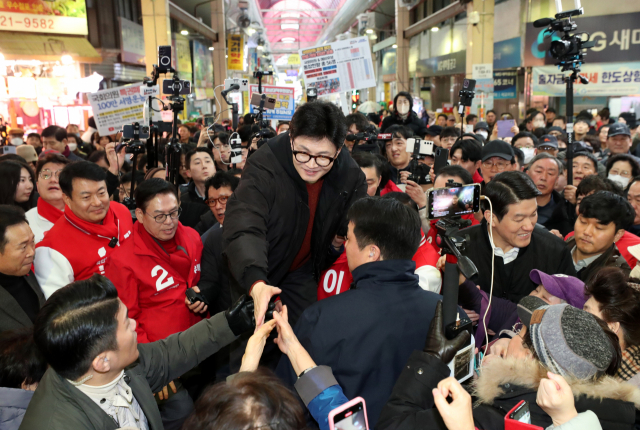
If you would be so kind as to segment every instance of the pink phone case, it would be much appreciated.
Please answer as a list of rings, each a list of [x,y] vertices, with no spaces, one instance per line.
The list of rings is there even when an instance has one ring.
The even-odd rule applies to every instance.
[[[354,406],[359,403],[362,403],[365,421],[366,429],[369,430],[366,408],[365,400],[361,397],[356,397],[347,403],[336,408],[329,413],[328,422],[329,420],[330,430],[336,430],[335,426],[334,421],[335,416]]]

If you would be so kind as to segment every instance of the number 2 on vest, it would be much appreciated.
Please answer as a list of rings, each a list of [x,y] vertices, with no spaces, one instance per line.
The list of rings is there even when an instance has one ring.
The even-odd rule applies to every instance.
[[[159,265],[158,265],[153,268],[151,272],[151,276],[155,278],[160,270],[162,272],[156,281],[156,285],[157,291],[159,291],[172,285],[174,281],[173,277],[169,277],[169,279],[166,279],[168,275],[167,271]]]

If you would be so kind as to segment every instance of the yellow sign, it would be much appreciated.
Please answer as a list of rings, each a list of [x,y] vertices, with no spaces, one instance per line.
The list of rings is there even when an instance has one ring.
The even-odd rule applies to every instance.
[[[227,39],[228,55],[228,61],[227,70],[244,70],[243,64],[244,56],[244,48],[243,35],[239,34],[229,34]]]
[[[177,34],[173,34],[174,41],[174,50],[177,57],[177,69],[180,73],[185,74],[191,75],[193,71],[192,68],[191,54],[189,44],[189,39],[181,35]]]
[[[288,65],[295,65],[299,66],[301,61],[300,60],[300,55],[298,54],[290,54],[288,58]]]

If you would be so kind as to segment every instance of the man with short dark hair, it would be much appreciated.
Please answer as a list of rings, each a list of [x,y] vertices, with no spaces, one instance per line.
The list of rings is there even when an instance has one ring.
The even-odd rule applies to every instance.
[[[587,283],[592,276],[602,267],[617,267],[629,274],[631,269],[615,244],[625,235],[625,227],[632,224],[635,213],[629,202],[622,197],[608,191],[599,191],[583,198],[578,208],[579,214],[575,222],[574,236],[567,239],[567,246],[570,251],[578,278]]]
[[[206,147],[198,147],[187,153],[185,157],[186,171],[187,175],[191,180],[186,189],[181,192],[180,199],[183,211],[180,218],[181,223],[186,226],[194,228],[200,221],[201,216],[210,211],[205,201],[206,197],[206,189],[205,184],[208,178],[212,177],[216,172],[214,157],[210,149]]]
[[[105,170],[87,160],[68,164],[60,173],[59,182],[65,204],[65,211],[37,246],[34,263],[35,274],[46,298],[55,291],[76,280],[88,279],[94,273],[104,274],[105,266],[111,253],[131,236],[132,220],[130,211],[122,204],[110,201],[107,190]]]
[[[208,179],[205,185],[206,193],[206,202],[210,209],[210,211],[204,214],[195,229],[201,236],[203,244],[207,237],[213,230],[222,228],[228,200],[239,184],[239,179],[232,175],[226,172],[218,172]]]
[[[492,210],[486,201],[481,202],[484,218],[481,224],[467,228],[465,232],[469,237],[468,245],[463,253],[473,261],[479,271],[478,279],[473,281],[489,295],[493,283],[493,295],[511,300],[515,303],[537,287],[529,278],[530,271],[535,268],[547,273],[562,274],[575,276],[575,270],[569,253],[563,241],[540,227],[536,227],[538,204],[536,199],[541,193],[526,174],[518,171],[507,171],[499,174],[484,187],[483,194],[491,200]],[[492,230],[495,247],[493,253],[488,230]],[[492,258],[495,258],[495,269],[492,282]]]
[[[34,147],[38,155],[42,152],[43,148],[43,146],[40,134],[34,132],[27,134],[27,137],[26,144],[31,146]]]
[[[396,184],[401,182],[400,172],[404,171],[408,171],[412,156],[412,152],[407,150],[407,139],[414,137],[412,130],[408,127],[400,125],[393,125],[386,130],[386,132],[392,135],[392,139],[385,142],[385,151],[387,159],[390,165],[391,175],[391,180]]]
[[[446,149],[450,149],[460,136],[460,131],[457,127],[449,126],[443,129],[440,135],[440,146]]]
[[[31,269],[35,251],[34,237],[22,210],[18,206],[0,205],[0,332],[33,325],[40,307],[44,304],[45,298]]]
[[[45,429],[50,430],[80,430],[130,428],[162,430],[164,426],[153,394],[200,363],[252,327],[244,302],[225,313],[220,313],[162,341],[138,345],[135,331],[136,321],[129,318],[127,308],[119,299],[115,286],[105,276],[95,275],[88,280],[77,281],[54,293],[40,311],[34,330],[35,342],[49,366],[31,400],[21,426],[23,430]]]
[[[34,239],[36,244],[40,242],[43,238],[45,233],[49,231],[57,220],[62,216],[65,206],[63,195],[59,182],[59,176],[62,170],[70,161],[65,157],[60,154],[55,153],[51,153],[39,160],[36,169],[36,185],[39,196],[37,206],[27,211],[25,215],[27,220],[34,235]]]
[[[441,296],[421,288],[415,273],[416,264],[411,259],[420,245],[420,219],[415,210],[392,198],[366,197],[354,203],[348,214],[349,223],[346,247],[348,265],[353,277],[355,288],[330,299],[320,301],[306,309],[295,328],[295,334],[317,364],[329,366],[348,399],[360,395],[366,400],[369,426],[374,428],[383,407],[406,361],[414,349],[422,347],[437,304]],[[297,380],[287,357],[283,355],[276,373],[292,386]]]
[[[362,113],[356,112],[346,116],[346,122],[348,134],[352,134],[363,133],[370,127],[369,122],[365,116]],[[344,145],[347,149],[351,152],[354,145],[359,142],[345,140]]]
[[[446,127],[447,120],[448,118],[446,114],[441,113],[439,114],[438,115],[435,124],[438,126],[443,128]]]
[[[42,135],[43,146],[44,150],[55,150],[66,157],[71,161],[80,161],[83,159],[71,152],[67,144],[67,139],[68,137],[67,132],[64,128],[54,125],[47,127],[43,130]]]
[[[451,147],[450,152],[451,165],[459,165],[469,172],[473,177],[473,183],[483,183],[483,178],[478,171],[482,164],[482,147],[476,140],[468,139],[460,139]]]
[[[556,116],[552,123],[552,126],[561,128],[562,130],[566,130],[566,117],[564,116]]]
[[[319,274],[333,263],[340,253],[346,229],[346,212],[353,202],[365,195],[367,189],[364,174],[346,151],[341,151],[347,131],[344,115],[338,107],[328,102],[317,101],[300,106],[296,111],[290,124],[290,131],[268,141],[248,159],[239,185],[227,203],[223,233],[223,253],[229,261],[232,295],[249,294],[254,298],[256,325],[262,325],[269,301],[277,294],[289,310],[289,320],[295,322],[304,309],[317,300],[317,285]]]
[[[474,114],[470,114],[466,116],[466,124],[469,125],[475,125],[478,121],[478,116]]]
[[[548,128],[553,126],[553,123],[556,117],[556,110],[552,107],[548,107],[544,113],[545,114],[546,126]]]

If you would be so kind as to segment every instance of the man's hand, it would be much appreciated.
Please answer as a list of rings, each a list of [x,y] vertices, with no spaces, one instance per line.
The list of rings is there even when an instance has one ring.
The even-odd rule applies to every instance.
[[[337,250],[341,250],[340,249],[343,245],[345,241],[345,237],[337,235],[336,235],[333,240],[332,243],[332,247]]]
[[[173,393],[176,394],[177,390],[173,381],[169,382],[168,386],[163,387],[161,391],[157,393],[159,401],[160,400],[165,400],[169,398],[168,387],[170,387]],[[154,396],[156,395],[154,392]]]
[[[560,232],[556,229],[552,229],[551,231],[550,229],[550,233],[564,240],[564,238]]]
[[[510,131],[515,135],[519,133],[519,128],[515,119],[514,120],[514,126],[511,127]],[[494,127],[497,128],[497,127],[498,126]]]
[[[424,349],[425,352],[439,359],[444,363],[449,363],[454,357],[459,350],[469,343],[470,339],[470,335],[466,330],[461,332],[452,340],[448,340],[444,333],[442,309],[442,301],[438,301],[435,313],[430,325]]]
[[[266,341],[276,324],[276,320],[271,320],[262,325],[249,339],[242,360],[242,364],[240,368],[240,372],[251,372],[257,370],[264,348]]]
[[[444,274],[445,268],[446,259],[446,255],[442,255],[438,260],[436,264],[436,268],[439,270]],[[461,285],[466,281],[466,277],[461,273],[463,272],[459,272],[459,285]]]
[[[572,185],[566,185],[564,189],[564,198],[572,204],[575,205],[577,201],[576,196],[577,187]]]
[[[109,163],[109,172],[117,176],[118,176],[119,171],[124,163],[124,157],[118,157],[115,150],[116,144],[115,142],[109,142],[105,147],[105,151],[108,163]]]
[[[475,427],[473,417],[471,396],[460,384],[454,377],[448,377],[438,383],[437,389],[433,389],[434,402],[448,430],[473,430]],[[451,404],[446,400],[449,395],[453,398]]]
[[[400,171],[399,174],[401,183],[407,183],[408,178],[411,174],[411,172],[407,171]]]
[[[188,298],[185,298],[185,303],[191,312],[198,314],[206,312],[208,308],[208,306],[204,304],[204,303],[200,301],[197,301],[194,303],[192,305]],[[191,288],[197,293],[200,293],[199,287],[195,286]]]
[[[543,378],[540,382],[536,402],[552,419],[554,426],[559,426],[569,421],[578,415],[575,407],[573,394],[571,388],[562,376],[550,372],[546,372],[549,379]]]
[[[420,185],[413,181],[407,179],[406,184],[406,188],[405,192],[418,206],[418,208],[424,208],[427,204],[427,198],[425,193]]]
[[[268,308],[269,302],[273,296],[280,294],[282,290],[276,287],[268,285],[263,282],[258,282],[253,287],[251,291],[251,296],[254,302],[254,311],[256,330],[264,323],[264,319]]]

